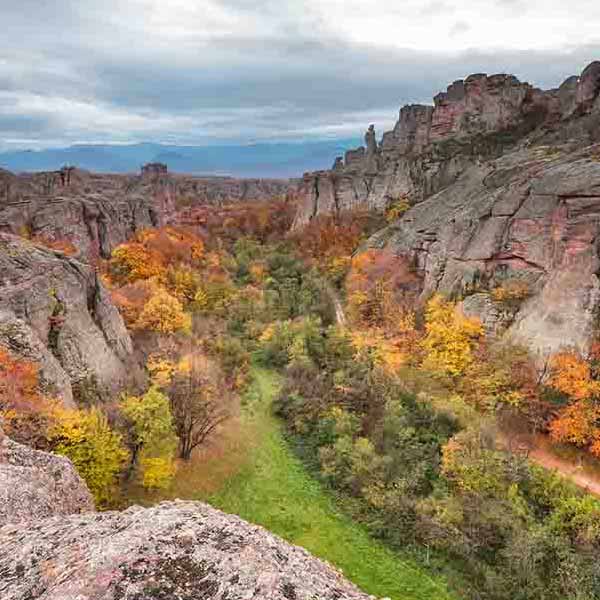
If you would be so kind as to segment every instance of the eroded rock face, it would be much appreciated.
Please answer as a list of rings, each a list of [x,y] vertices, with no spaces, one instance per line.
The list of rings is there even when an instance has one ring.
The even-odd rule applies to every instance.
[[[574,347],[585,353],[597,324],[600,263],[600,61],[590,64],[579,77],[570,77],[557,90],[541,91],[508,75],[475,75],[454,83],[434,100],[434,106],[404,106],[394,131],[384,134],[382,143],[374,149],[370,132],[370,151],[353,151],[331,171],[304,175],[301,206],[295,225],[306,223],[312,216],[361,206],[380,209],[400,197],[414,205],[399,221],[372,237],[370,245],[389,248],[415,265],[422,282],[422,301],[437,291],[464,299],[465,312],[480,317],[490,333],[507,335],[511,340],[528,345],[543,363],[548,355],[564,347]],[[502,287],[518,291],[515,297],[503,297],[493,292]],[[376,156],[367,164],[366,155]],[[378,172],[371,172],[375,160]]]
[[[600,296],[600,264],[598,240],[600,235],[600,144],[581,150],[567,144],[550,148],[531,147],[507,154],[500,159],[467,169],[455,184],[411,208],[401,220],[375,235],[370,243],[407,257],[415,264],[423,282],[423,300],[436,290],[455,297],[463,297],[466,311],[481,318],[490,332],[507,334],[513,341],[527,345],[542,359],[563,347],[574,347],[585,353],[596,324],[596,310]],[[517,285],[521,297],[507,300],[494,300],[493,290]]]
[[[348,151],[343,160],[337,160],[334,170],[305,174],[300,191],[301,204],[295,226],[303,225],[316,215],[361,207],[381,210],[390,202],[405,197],[412,203],[417,203],[454,184],[459,176],[471,166],[496,158],[523,141],[561,143],[573,138],[582,146],[600,140],[600,61],[588,66],[580,76],[567,79],[558,89],[541,91],[511,75],[494,75],[476,74],[455,82],[434,98],[433,106],[409,105],[402,108],[396,125],[392,131],[384,133],[380,144],[376,144],[374,131],[370,127],[366,137],[366,148]]]
[[[85,484],[76,472],[71,462],[66,458],[48,453],[34,450],[16,443],[6,437],[0,428],[0,528],[8,523],[12,523],[18,528],[26,528],[29,523],[52,516],[87,512],[95,510],[93,500]],[[0,567],[0,591],[4,583],[4,572]]]
[[[0,169],[0,230],[28,237],[40,238],[51,241],[68,240],[79,250],[82,260],[108,258],[115,246],[131,238],[134,233],[143,229],[176,222],[178,213],[183,207],[241,201],[259,201],[286,194],[291,184],[286,180],[240,180],[224,177],[197,177],[169,174],[164,164],[145,165],[141,176],[97,174],[72,169],[55,172],[18,175]]]
[[[68,598],[107,600],[160,598],[234,600],[250,599],[261,600],[364,600],[368,598],[330,566],[316,559],[303,549],[292,546],[261,528],[197,502],[175,501],[144,509],[136,507],[124,511],[46,519],[30,527],[9,525],[0,530],[0,595],[3,600],[64,600]]]
[[[16,354],[37,362],[40,366],[40,375],[44,389],[49,395],[61,398],[66,405],[73,405],[74,397],[85,395],[84,401],[94,401],[109,396],[131,381],[132,343],[121,317],[92,266],[12,235],[0,233],[0,343]]]

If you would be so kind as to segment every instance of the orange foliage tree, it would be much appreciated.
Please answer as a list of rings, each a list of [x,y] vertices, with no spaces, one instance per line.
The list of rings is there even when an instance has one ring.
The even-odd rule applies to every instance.
[[[414,334],[414,313],[412,309],[419,280],[406,259],[385,250],[370,249],[352,258],[351,270],[346,281],[349,316],[356,325],[383,327],[389,335],[399,334],[405,336]]]
[[[309,224],[293,236],[302,255],[310,263],[318,267],[334,281],[340,282],[350,267],[352,254],[358,247],[369,227],[372,216],[368,211],[347,211],[337,216],[319,216],[311,220]]]
[[[154,278],[160,281],[166,280],[168,266],[174,267],[182,265],[198,265],[203,258],[205,253],[204,243],[201,238],[186,230],[169,226],[154,230],[145,230],[138,233],[131,242],[123,243],[113,251],[109,264],[109,273],[112,280],[119,285]]]
[[[39,370],[36,364],[29,361],[15,358],[5,349],[0,347],[0,412],[5,422],[4,426],[8,435],[16,440],[39,448],[47,447],[47,433],[51,420],[52,411],[55,403],[40,392],[39,385]]]
[[[590,366],[576,351],[563,351],[553,357],[550,362],[551,373],[548,385],[568,397],[569,403],[561,409],[556,417],[552,421],[549,427],[552,438],[558,441],[571,443],[581,447],[587,447],[594,454],[600,456],[600,405],[597,400],[600,390],[600,382],[593,379]]]
[[[592,380],[590,365],[579,355],[573,351],[563,351],[553,357],[550,362],[551,374],[549,382],[552,387],[568,396],[574,400],[581,400],[589,397],[600,391],[599,382]]]

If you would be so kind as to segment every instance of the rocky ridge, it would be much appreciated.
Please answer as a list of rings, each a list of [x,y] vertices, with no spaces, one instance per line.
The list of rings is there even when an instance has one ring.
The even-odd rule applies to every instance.
[[[0,168],[0,231],[51,241],[70,241],[86,260],[109,257],[114,247],[130,238],[135,232],[145,228],[160,226],[177,221],[178,211],[185,207],[210,204],[217,205],[227,202],[260,201],[287,194],[291,184],[288,180],[264,180],[258,179],[242,180],[225,177],[199,177],[169,174],[165,165],[150,164],[144,167],[140,175],[118,175],[96,174],[71,168],[53,172],[16,175]]]
[[[405,200],[412,206],[400,219],[375,235],[368,243],[405,257],[420,277],[422,300],[437,291],[462,299],[466,312],[481,318],[489,331],[506,335],[513,341],[529,346],[542,365],[548,355],[564,347],[574,347],[585,353],[596,328],[598,302],[600,298],[600,143],[600,61],[590,64],[579,77],[570,77],[557,90],[541,91],[508,75],[474,75],[451,85],[446,92],[435,97],[433,106],[404,106],[394,131],[385,134],[378,145],[372,128],[366,135],[367,147],[346,154],[345,161],[338,160],[333,170],[304,176],[302,203],[295,223],[298,227],[315,215],[361,206],[382,210],[398,200]],[[512,297],[501,299],[494,289],[519,290]]]
[[[544,91],[522,82],[512,75],[495,75],[475,74],[451,84],[446,91],[435,96],[432,105],[406,105],[400,111],[399,118],[393,130],[384,134],[379,144],[372,125],[366,133],[364,146],[337,158],[331,170],[305,174],[301,186],[301,205],[295,225],[300,226],[316,215],[362,206],[382,210],[389,202],[406,197],[414,204],[451,185],[471,165],[500,156],[525,140],[528,144],[564,141],[576,138],[581,146],[600,140],[600,62],[593,62],[577,77],[570,77],[557,89]]]
[[[331,566],[313,557],[305,550],[292,546],[265,530],[199,502],[165,502],[151,508],[132,507],[122,512],[95,513],[90,494],[68,459],[25,447],[6,438],[0,428],[0,597],[4,600],[105,600],[160,598],[164,599],[195,600],[206,598],[234,600],[250,599],[279,600],[365,600],[369,599]]]
[[[93,267],[86,263],[10,234],[0,233],[0,344],[18,356],[24,357],[39,364],[41,382],[46,393],[59,398],[67,405],[74,405],[74,399],[92,402],[108,397],[130,381],[135,372],[132,368],[132,342],[122,319]]]

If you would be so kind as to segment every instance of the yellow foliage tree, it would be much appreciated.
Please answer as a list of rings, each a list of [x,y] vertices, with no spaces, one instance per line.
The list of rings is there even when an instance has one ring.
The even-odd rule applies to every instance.
[[[158,354],[152,354],[148,359],[146,367],[150,375],[151,382],[159,388],[164,388],[170,384],[177,367],[174,362]]]
[[[160,333],[173,333],[178,331],[189,332],[191,328],[191,317],[184,310],[180,301],[163,289],[159,289],[146,303],[138,319],[134,325],[135,329],[154,331]]]
[[[153,386],[142,396],[125,396],[122,400],[120,406],[122,413],[127,419],[129,426],[128,438],[132,453],[132,458],[129,473],[133,472],[139,461],[143,478],[143,486],[148,487],[167,487],[175,471],[174,457],[177,446],[177,442],[169,400],[157,387]]]
[[[114,280],[120,283],[131,283],[136,281],[149,279],[153,277],[162,278],[165,274],[165,266],[161,256],[156,250],[145,248],[144,244],[137,242],[129,242],[121,245],[114,250],[111,257],[109,265],[111,275]]]
[[[56,410],[56,419],[49,436],[55,452],[69,458],[88,486],[98,504],[103,505],[111,500],[117,478],[129,455],[123,444],[121,436],[110,428],[106,417],[99,409],[81,410],[60,409]]]
[[[484,334],[483,326],[477,318],[468,318],[451,302],[447,300],[440,294],[435,294],[428,303],[426,310],[426,334],[422,344],[426,354],[424,366],[429,369],[453,376],[461,376],[473,360],[473,351],[477,342]]]
[[[164,489],[168,487],[172,480],[176,472],[176,464],[170,457],[145,457],[141,459],[140,464],[143,473],[142,480],[142,484],[145,488],[152,489]]]

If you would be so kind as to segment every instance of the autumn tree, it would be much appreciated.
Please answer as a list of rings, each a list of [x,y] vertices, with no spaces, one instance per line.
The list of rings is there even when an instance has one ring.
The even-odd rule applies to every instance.
[[[554,355],[550,361],[550,366],[551,374],[549,380],[549,385],[566,395],[573,400],[581,400],[592,396],[600,392],[600,383],[592,379],[591,370],[590,366],[579,354],[574,351],[564,351]]]
[[[117,307],[125,322],[128,328],[134,328],[146,304],[150,299],[154,295],[161,289],[160,286],[154,278],[149,280],[139,280],[129,284],[124,285],[111,291],[111,297],[113,302]]]
[[[164,488],[168,485],[175,471],[174,464],[174,456],[177,445],[177,438],[175,434],[169,399],[153,385],[143,396],[126,396],[121,400],[120,409],[128,424],[128,434],[131,457],[128,476],[132,474],[137,466],[141,467],[142,480],[144,487]]]
[[[150,298],[144,306],[137,320],[133,326],[136,329],[152,331],[163,334],[181,331],[186,332],[190,330],[191,326],[191,320],[190,315],[186,314],[180,301],[169,293],[164,288],[159,288]]]
[[[346,281],[349,315],[355,323],[370,326],[381,326],[388,330],[400,328],[405,324],[406,317],[412,315],[411,307],[415,300],[418,278],[406,258],[398,256],[387,250],[370,249],[359,254],[352,259],[352,267]]]
[[[31,361],[16,358],[5,349],[0,346],[0,414],[4,419],[5,432],[12,438],[22,443],[38,448],[45,449],[47,445],[48,429],[52,420],[52,413],[55,402],[40,392],[39,367]]]
[[[163,277],[165,272],[165,266],[164,261],[160,254],[155,250],[149,249],[139,242],[130,242],[121,245],[113,251],[109,264],[109,270],[111,278],[119,284],[132,283],[139,280],[146,280],[154,277],[159,278]]]
[[[189,460],[194,450],[205,442],[230,415],[228,394],[222,383],[223,379],[220,371],[217,366],[204,355],[199,353],[193,353],[185,357],[179,365],[167,390],[170,399],[175,428],[179,441],[179,456],[185,460]]]
[[[467,318],[457,306],[439,294],[435,294],[429,301],[426,308],[426,322],[425,326],[426,334],[422,342],[423,347],[426,354],[424,365],[427,368],[447,375],[456,376],[462,375],[473,360],[473,352],[478,341],[483,337],[484,331],[481,322],[475,318]]]
[[[117,479],[129,456],[120,434],[112,430],[104,413],[97,408],[86,410],[57,409],[56,420],[50,432],[50,438],[55,452],[69,458],[86,483],[99,505],[106,505],[113,497]]]

